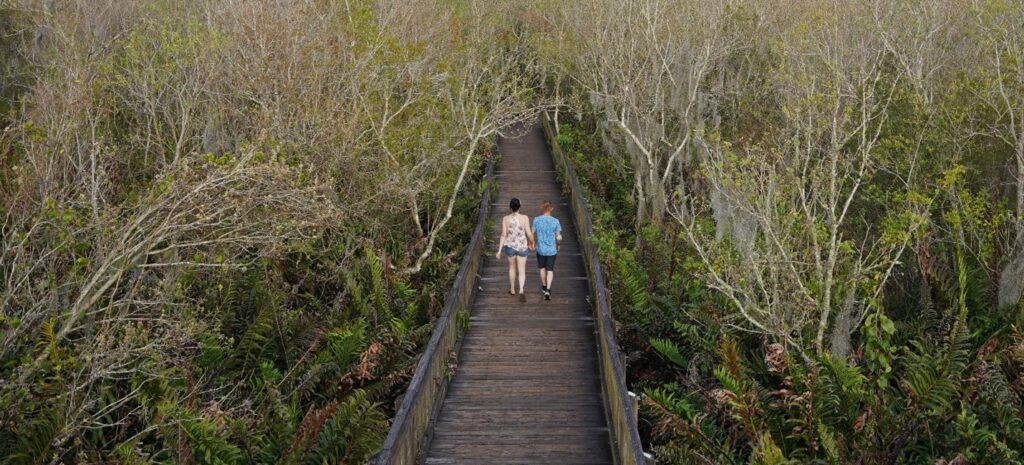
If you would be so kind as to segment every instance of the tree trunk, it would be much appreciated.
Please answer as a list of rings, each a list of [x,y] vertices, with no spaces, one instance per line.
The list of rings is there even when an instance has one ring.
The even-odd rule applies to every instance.
[[[413,224],[415,228],[416,237],[421,238],[425,235],[423,227],[419,217],[418,203],[415,195],[413,194],[409,198],[411,214],[410,216]]]
[[[647,197],[648,207],[648,218],[650,222],[657,225],[663,222],[667,209],[667,196],[664,185],[659,181],[648,187]]]
[[[1017,201],[1017,215],[1015,245],[1018,251],[1024,248],[1024,117],[1022,117],[1020,123],[1015,150],[1017,171],[1016,187]]]
[[[445,226],[452,217],[455,204],[469,168],[472,159],[476,151],[479,141],[486,136],[478,134],[471,142],[466,157],[463,161],[460,173],[452,190],[452,193],[449,199],[444,217],[431,228],[425,249],[417,259],[413,266],[404,270],[404,274],[413,274],[419,272],[425,259],[433,252],[433,248],[437,235]]]
[[[998,298],[998,308],[1006,308],[1017,304],[1024,295],[1024,119],[1022,119],[1022,128],[1017,137],[1016,154],[1017,177],[1016,181],[1017,219],[1015,227],[1015,238],[1011,252],[1011,259],[1000,275]]]
[[[847,294],[844,300],[842,308],[836,317],[830,337],[830,351],[832,355],[838,358],[844,358],[848,356],[850,352],[850,343],[852,335],[857,325],[854,317],[857,306],[856,292],[851,289]]]

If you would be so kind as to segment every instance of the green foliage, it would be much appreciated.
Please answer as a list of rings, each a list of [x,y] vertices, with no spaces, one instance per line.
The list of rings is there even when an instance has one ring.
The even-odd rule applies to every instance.
[[[354,464],[361,463],[370,455],[377,450],[377,445],[381,443],[386,435],[389,423],[385,414],[369,400],[365,392],[357,391],[340,404],[330,406],[330,419],[317,426],[320,428],[311,450],[304,454],[306,458],[301,463],[316,465],[327,463],[336,464]]]
[[[363,464],[379,447],[452,280],[473,227],[481,194],[494,183],[481,183],[484,149],[471,153],[453,109],[457,90],[436,76],[451,75],[456,53],[431,54],[423,40],[393,29],[372,0],[287,7],[267,13],[259,6],[153,0],[114,3],[103,9],[74,6],[45,12],[29,2],[0,3],[0,154],[0,314],[0,464],[41,463]],[[466,152],[471,159],[451,215],[418,274],[399,274],[424,250],[425,240],[412,228],[414,216],[429,231],[446,205]],[[306,203],[300,228],[287,214]],[[490,103],[462,102],[481,111]],[[375,127],[387,112],[388,128]]]
[[[863,328],[865,335],[865,354],[869,367],[876,375],[879,388],[884,389],[888,387],[891,376],[893,362],[896,355],[896,349],[892,341],[896,331],[895,324],[887,316],[880,312],[873,312],[867,315]]]
[[[673,388],[678,388],[675,386],[662,386],[655,388],[650,388],[644,391],[645,395],[649,397],[651,401],[655,403],[668,413],[676,417],[693,421],[697,416],[697,408],[689,401],[685,398],[678,395]]]
[[[284,2],[269,10],[257,2],[114,1],[100,9],[73,2],[56,9],[18,0],[0,2],[0,199],[0,408],[0,465],[49,463],[356,464],[377,449],[462,256],[481,194],[497,186],[481,174],[490,136],[469,137],[484,117],[500,131],[509,99],[534,100],[518,82],[543,82],[564,103],[558,142],[572,159],[588,200],[632,389],[644,392],[640,429],[663,464],[1009,464],[1024,461],[1024,307],[995,308],[1003,269],[1021,249],[1014,236],[1022,218],[1014,184],[1023,79],[1019,1],[993,0],[950,9],[941,2],[808,2],[796,15],[775,15],[773,2],[732,2],[719,12],[709,3],[607,2],[637,15],[608,22],[601,4],[490,2],[515,14],[481,14],[482,5],[456,1],[395,3],[444,13],[409,22],[378,1]],[[755,253],[744,256],[708,194],[717,186],[730,188],[770,224],[794,229],[782,259],[764,254],[780,236],[761,227],[750,238]],[[242,183],[278,180],[269,191],[223,189],[193,205],[199,183],[237,182],[224,177],[249,157],[262,170]],[[817,316],[832,335],[848,307],[848,340],[841,356],[809,346]],[[678,149],[679,159],[652,170],[638,142],[608,136],[630,126],[649,142],[647,155]],[[297,233],[283,212],[302,201],[328,213]],[[755,330],[738,310],[744,299],[761,303],[772,331]],[[755,291],[736,300],[708,272],[722,273]],[[678,73],[694,57],[674,52],[705,51],[699,82]],[[634,82],[596,92],[589,82],[636,71]],[[722,237],[707,267],[692,235]],[[707,158],[716,151],[737,171],[714,178]],[[600,102],[632,99],[637,112],[611,112]],[[434,245],[416,274],[400,274],[429,243]],[[586,42],[558,27],[565,18],[584,27]],[[654,194],[664,194],[665,216],[650,212]],[[564,8],[567,18],[544,15],[532,25],[531,14]],[[849,203],[829,208],[829,196],[853,194]],[[896,258],[871,264],[858,258],[876,253]],[[786,151],[807,150],[809,158],[794,164]],[[498,66],[498,48],[515,60],[509,68]],[[467,184],[453,189],[467,159]],[[820,250],[835,267],[824,277]],[[671,79],[640,82],[664,69]],[[694,96],[682,113],[664,111]],[[456,323],[465,330],[469,313],[459,310]],[[723,39],[705,49],[692,40]],[[455,216],[441,220],[452,197]],[[251,217],[272,219],[249,230]],[[767,270],[752,280],[749,265]],[[797,287],[786,276],[809,277]]]
[[[651,346],[667,360],[681,368],[685,368],[687,364],[687,361],[676,344],[670,340],[653,338],[649,341]]]
[[[959,455],[968,463],[1020,463],[1024,420],[1024,393],[1015,384],[1024,380],[1024,357],[1017,345],[1021,311],[996,312],[990,270],[998,266],[999,235],[1007,231],[1008,208],[972,181],[972,170],[987,170],[985,166],[930,171],[940,191],[913,193],[915,209],[923,206],[930,227],[909,240],[917,245],[918,258],[897,267],[897,280],[881,295],[864,303],[868,310],[852,342],[854,354],[850,358],[802,353],[785,341],[771,341],[733,328],[728,305],[695,275],[699,268],[670,226],[632,225],[632,209],[611,203],[610,184],[629,185],[594,147],[594,138],[563,121],[559,143],[579,152],[573,158],[589,197],[599,232],[596,240],[606,271],[619,326],[618,337],[629,357],[630,382],[646,394],[641,413],[642,428],[663,464],[707,463],[709,456],[717,463],[949,463]],[[909,238],[886,235],[910,221],[922,222],[921,212],[914,218],[864,218],[881,222],[882,244],[897,244]]]
[[[797,462],[787,460],[781,449],[775,444],[770,435],[766,434],[762,436],[751,454],[749,465],[785,465]]]
[[[825,422],[820,427],[825,429],[825,424],[837,431],[850,431],[864,409],[868,396],[869,389],[867,378],[863,375],[858,367],[852,365],[846,360],[826,354],[821,360],[818,382],[814,387],[816,415],[820,417]]]
[[[0,433],[0,447],[5,453],[5,457],[0,459],[0,463],[7,465],[35,464],[42,463],[51,455],[53,441],[56,439],[62,427],[60,413],[57,409],[51,408],[41,411],[39,415],[22,428],[17,435],[11,434],[6,430]]]
[[[243,463],[243,455],[241,449],[231,444],[226,436],[216,424],[210,420],[202,417],[185,418],[180,421],[181,431],[185,436],[192,457],[197,463],[205,465],[231,465]]]

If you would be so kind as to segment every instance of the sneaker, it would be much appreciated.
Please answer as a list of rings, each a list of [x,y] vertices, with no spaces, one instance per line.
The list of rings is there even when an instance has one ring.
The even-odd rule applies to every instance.
[[[543,293],[544,297],[544,300],[550,301],[551,299],[550,291],[546,289],[545,290]]]

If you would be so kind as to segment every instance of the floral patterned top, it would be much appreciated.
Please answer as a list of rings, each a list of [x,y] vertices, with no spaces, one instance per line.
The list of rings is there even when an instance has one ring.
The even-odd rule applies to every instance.
[[[519,216],[518,214],[513,214],[509,222],[505,245],[517,251],[527,250],[528,244],[525,230],[520,223]]]

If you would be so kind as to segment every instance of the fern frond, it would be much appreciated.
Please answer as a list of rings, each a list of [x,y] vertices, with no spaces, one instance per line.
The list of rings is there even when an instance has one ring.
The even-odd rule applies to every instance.
[[[618,261],[618,267],[619,277],[623,287],[626,299],[635,311],[642,311],[647,309],[650,305],[650,298],[649,293],[646,287],[646,277],[635,267],[628,266],[625,261]]]
[[[339,404],[330,419],[323,427],[317,436],[315,445],[306,455],[304,463],[308,465],[335,464],[345,465],[365,463],[369,456],[379,448],[387,432],[388,421],[379,404],[371,402],[364,391],[355,391]]]
[[[220,432],[218,426],[212,422],[200,416],[195,418],[184,420],[180,422],[183,431],[186,435],[196,463],[204,465],[234,465],[243,463],[244,456],[240,448],[230,443],[224,434]]]
[[[650,401],[658,405],[666,412],[676,417],[683,418],[687,420],[693,420],[697,414],[697,408],[685,398],[677,395],[665,387],[652,388],[645,389],[644,393],[648,397]]]
[[[63,427],[63,416],[55,409],[48,409],[35,418],[22,425],[14,436],[12,441],[2,441],[13,445],[13,448],[4,451],[5,456],[0,461],[4,465],[31,465],[47,462],[53,443]]]
[[[788,465],[797,463],[796,461],[787,459],[782,451],[775,443],[770,434],[766,433],[761,435],[760,439],[752,451],[750,459],[748,463],[751,465]]]
[[[268,350],[272,350],[273,345],[269,343],[272,339],[276,323],[278,309],[276,302],[265,302],[259,309],[255,318],[241,336],[234,350],[232,359],[235,365],[245,368],[256,368]]]
[[[681,352],[677,344],[670,340],[666,339],[653,338],[648,341],[652,347],[666,359],[681,368],[686,368],[687,364],[687,359]]]

